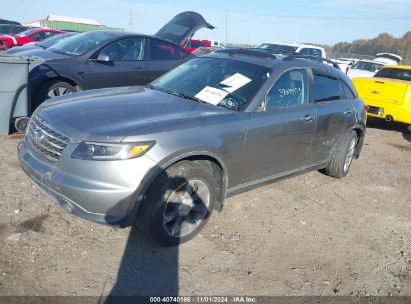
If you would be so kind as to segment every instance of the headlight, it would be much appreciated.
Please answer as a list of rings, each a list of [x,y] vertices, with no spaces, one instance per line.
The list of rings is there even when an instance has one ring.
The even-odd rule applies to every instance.
[[[135,158],[140,156],[147,152],[156,142],[152,141],[151,142],[129,143],[107,143],[85,142],[80,143],[72,153],[70,157],[75,158],[89,160],[122,160]]]

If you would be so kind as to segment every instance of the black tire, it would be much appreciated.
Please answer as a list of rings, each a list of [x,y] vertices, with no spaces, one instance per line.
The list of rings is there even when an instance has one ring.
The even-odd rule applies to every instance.
[[[328,165],[324,170],[325,174],[337,178],[342,178],[346,176],[349,170],[353,158],[354,150],[357,144],[358,139],[356,132],[351,130],[342,136],[334,148],[330,161]]]
[[[212,213],[216,197],[216,186],[211,172],[195,163],[190,161],[182,161],[170,167],[157,178],[150,187],[146,194],[141,207],[137,214],[136,225],[140,233],[159,244],[165,246],[175,246],[191,239],[201,230],[208,220]],[[184,198],[186,193],[185,187],[192,181],[202,182],[201,187],[206,186],[209,192],[208,199],[208,207],[200,198],[197,193],[197,200],[192,197],[191,204],[202,207],[201,214],[197,213],[194,208],[186,215],[180,215],[180,207],[184,203],[178,204],[168,202],[177,193],[183,197],[180,189],[184,188]],[[195,225],[183,220],[190,216],[193,221],[194,215],[200,219],[193,230],[187,234],[183,234],[184,224],[188,227]],[[166,214],[171,206],[179,206],[172,209],[179,212],[175,219],[167,222]],[[171,224],[178,227],[178,233],[184,235],[171,235],[170,226]],[[182,217],[182,222],[178,223],[177,218]]]
[[[34,111],[40,104],[49,99],[56,96],[51,96],[50,97],[49,92],[55,91],[55,93],[59,91],[63,94],[58,95],[58,94],[54,94],[54,95],[59,96],[79,91],[78,87],[70,84],[66,82],[58,80],[55,81],[51,81],[47,82],[40,86],[37,92],[35,100],[33,103],[32,108],[33,113]]]

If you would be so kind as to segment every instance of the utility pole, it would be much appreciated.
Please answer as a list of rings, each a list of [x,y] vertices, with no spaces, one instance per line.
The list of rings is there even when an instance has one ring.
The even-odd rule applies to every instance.
[[[225,35],[226,33],[225,37],[226,35],[225,40],[225,46],[228,47],[228,10],[226,10],[226,31]]]
[[[128,30],[133,31],[133,14],[132,10],[130,10],[129,21],[128,26]]]

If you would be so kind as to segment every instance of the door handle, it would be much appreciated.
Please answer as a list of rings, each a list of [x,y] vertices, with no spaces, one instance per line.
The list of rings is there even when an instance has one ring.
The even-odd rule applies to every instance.
[[[301,118],[302,121],[306,121],[309,122],[313,120],[313,116],[309,114],[306,114],[305,116]]]
[[[342,113],[345,115],[351,115],[352,114],[352,110],[348,109],[347,109]]]

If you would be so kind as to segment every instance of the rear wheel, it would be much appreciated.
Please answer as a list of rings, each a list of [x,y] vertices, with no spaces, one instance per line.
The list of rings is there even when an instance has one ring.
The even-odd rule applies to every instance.
[[[206,223],[212,213],[216,196],[216,186],[214,180],[210,171],[190,161],[182,161],[170,167],[156,179],[150,187],[139,211],[136,224],[141,231],[159,244],[167,246],[174,246],[192,239],[202,228]]]
[[[327,175],[338,178],[341,178],[346,176],[348,172],[352,162],[354,156],[355,150],[357,143],[357,135],[355,131],[350,131],[343,135],[343,136],[340,140],[336,145],[333,152],[331,159],[328,165],[324,170]]]

